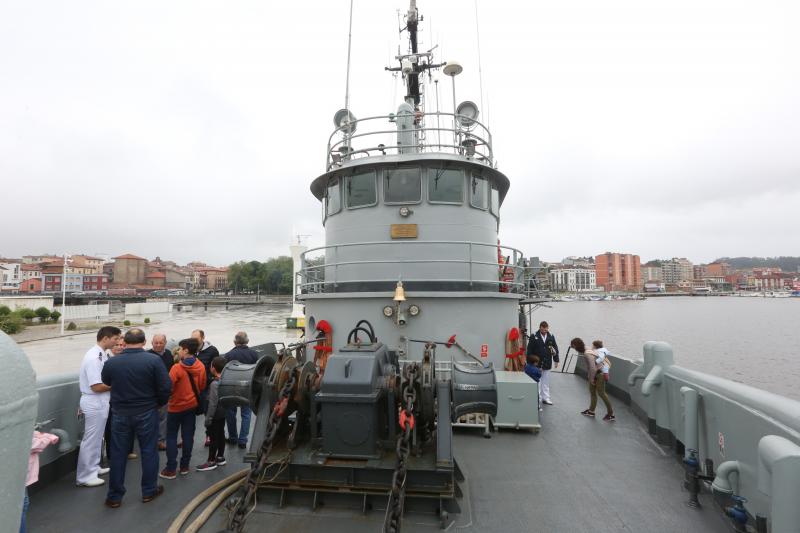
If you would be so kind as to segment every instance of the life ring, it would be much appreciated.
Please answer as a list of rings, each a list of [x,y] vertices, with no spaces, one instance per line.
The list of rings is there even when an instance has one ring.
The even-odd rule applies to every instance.
[[[507,371],[523,371],[525,363],[523,342],[522,335],[517,327],[512,327],[506,336],[505,347],[506,354],[503,368]]]

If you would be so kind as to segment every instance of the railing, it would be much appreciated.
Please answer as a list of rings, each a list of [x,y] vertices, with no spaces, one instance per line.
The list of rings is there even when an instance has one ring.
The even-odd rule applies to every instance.
[[[647,420],[649,432],[661,443],[674,446],[683,452],[685,464],[713,479],[712,488],[729,505],[733,496],[745,496],[747,513],[752,517],[760,516],[767,521],[771,531],[797,531],[800,523],[800,487],[797,482],[800,477],[800,402],[746,385],[677,366],[670,346],[662,342],[648,342],[643,346],[644,360],[635,362],[610,355],[612,363],[607,389],[630,405],[634,413]],[[584,358],[579,357],[574,372],[585,377],[587,369]],[[696,504],[696,496],[690,492],[688,499]]]
[[[301,255],[301,268],[298,273],[297,287],[298,295],[338,292],[382,291],[393,290],[398,281],[402,281],[406,289],[419,290],[444,290],[525,293],[523,253],[515,248],[494,244],[465,241],[443,241],[382,241],[334,245],[310,249]],[[504,262],[487,259],[499,256],[498,250]],[[442,266],[455,266],[443,274]],[[377,258],[367,260],[363,256]]]
[[[326,169],[330,170],[349,160],[380,155],[411,153],[445,153],[459,155],[481,162],[491,167],[494,163],[491,132],[483,124],[468,117],[451,113],[434,112],[411,115],[395,114],[375,116],[355,120],[336,129],[329,138],[326,159]],[[338,135],[342,135],[339,140],[333,139]],[[359,126],[362,131],[355,133]],[[390,125],[396,125],[393,130]]]

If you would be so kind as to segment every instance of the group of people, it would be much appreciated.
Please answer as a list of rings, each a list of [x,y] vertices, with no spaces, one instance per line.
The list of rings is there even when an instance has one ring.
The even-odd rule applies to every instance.
[[[526,363],[523,371],[539,384],[539,400],[542,405],[553,405],[550,387],[550,374],[553,369],[557,369],[560,363],[558,346],[555,337],[549,330],[549,324],[542,320],[537,331],[529,337],[526,353]],[[598,397],[602,400],[605,405],[607,412],[602,420],[610,422],[615,421],[614,411],[605,389],[609,376],[611,364],[608,351],[601,340],[593,341],[591,350],[587,348],[583,340],[576,337],[570,342],[570,347],[585,359],[589,386],[590,402],[590,407],[580,413],[585,416],[594,418]]]
[[[96,487],[106,483],[100,476],[109,474],[108,489],[105,505],[112,508],[119,507],[126,490],[124,485],[127,460],[138,457],[133,453],[134,441],[138,441],[142,469],[141,492],[143,502],[150,502],[164,492],[164,486],[158,484],[158,477],[170,479],[189,474],[198,415],[204,415],[205,443],[209,453],[205,462],[196,466],[197,471],[209,471],[226,464],[225,453],[226,444],[247,448],[251,412],[248,407],[241,407],[241,426],[237,428],[237,408],[226,409],[219,402],[219,380],[225,366],[232,361],[250,364],[258,362],[259,354],[248,347],[249,340],[246,332],[238,332],[234,338],[234,348],[222,356],[199,329],[178,343],[173,353],[168,349],[166,336],[158,333],[152,337],[150,350],[145,351],[147,340],[143,330],[134,327],[124,333],[118,328],[106,325],[98,331],[96,344],[84,355],[79,374],[81,395],[80,408],[85,418],[85,430],[79,453],[76,484],[83,487]],[[100,466],[104,438],[106,442],[107,467]],[[159,451],[166,452],[166,466],[159,471]]]

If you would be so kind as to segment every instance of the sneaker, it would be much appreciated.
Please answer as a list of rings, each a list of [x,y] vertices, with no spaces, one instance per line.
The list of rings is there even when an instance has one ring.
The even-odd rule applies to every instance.
[[[113,500],[107,499],[105,500],[105,504],[107,507],[114,508],[119,508],[121,505],[121,501],[117,500]]]
[[[215,462],[217,466],[222,466],[226,465],[226,459],[223,457],[217,457]]]
[[[585,416],[594,418],[595,417],[595,413],[592,411],[588,409],[583,411],[579,414],[581,414]]]
[[[553,404],[553,402],[549,400],[542,400],[542,402],[543,404],[552,406]]]
[[[608,422],[615,421],[615,415],[611,414],[608,414],[603,417],[604,422],[605,421],[610,421]]]
[[[98,471],[97,475],[100,476],[100,475],[104,475],[110,472],[110,468],[106,468],[102,467],[98,469]]]
[[[176,471],[174,470],[169,470],[165,468],[159,473],[159,477],[166,479],[170,479],[171,480],[176,478]]]
[[[213,470],[217,468],[217,464],[213,461],[209,461],[196,467],[197,472],[198,471],[208,471]]]
[[[99,478],[95,478],[85,482],[76,482],[76,486],[83,487],[95,487],[103,485],[105,482],[105,480]]]
[[[188,475],[190,472],[190,470],[188,466],[186,467],[182,467],[184,466],[180,467],[179,472],[182,475]]]

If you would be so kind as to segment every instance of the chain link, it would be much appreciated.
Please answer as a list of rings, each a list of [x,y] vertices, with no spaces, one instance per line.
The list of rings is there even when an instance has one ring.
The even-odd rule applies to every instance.
[[[396,448],[397,460],[392,479],[383,531],[387,533],[399,533],[402,521],[405,493],[405,487],[408,465],[408,459],[411,449],[411,438],[414,425],[413,411],[417,398],[418,364],[414,363],[404,366],[401,382],[401,405],[399,417],[402,432],[398,436]]]
[[[271,412],[268,420],[266,436],[257,452],[256,460],[245,482],[245,492],[239,499],[235,501],[229,513],[227,527],[228,531],[239,533],[243,530],[246,519],[255,507],[255,499],[259,481],[264,477],[268,464],[268,460],[274,441],[284,417],[290,396],[294,386],[296,374],[292,367],[289,379],[285,383]]]

